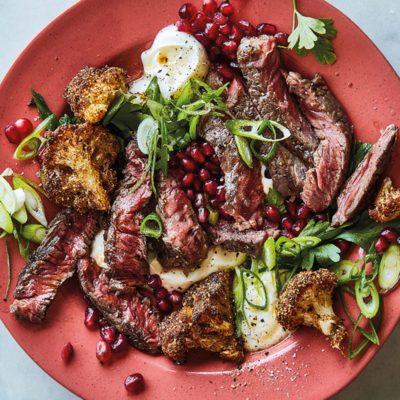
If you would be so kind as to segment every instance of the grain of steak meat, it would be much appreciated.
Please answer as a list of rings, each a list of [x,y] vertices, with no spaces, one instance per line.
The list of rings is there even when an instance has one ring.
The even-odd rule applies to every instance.
[[[291,137],[285,140],[285,147],[312,166],[313,159],[312,155],[318,145],[318,141],[310,125],[299,109],[289,92],[281,72],[282,65],[279,51],[277,48],[276,39],[271,36],[263,35],[258,37],[249,37],[243,38],[238,49],[237,56],[242,73],[246,81],[251,99],[256,106],[262,118],[266,118],[279,122],[288,128],[291,133]]]
[[[378,141],[366,155],[361,163],[357,167],[353,174],[348,178],[341,190],[337,200],[338,208],[332,219],[332,225],[335,226],[341,225],[350,219],[365,205],[368,200],[391,158],[392,152],[396,143],[398,135],[398,127],[392,124],[387,127],[382,133]]]
[[[128,336],[129,342],[135,347],[139,349],[153,354],[159,352],[159,330],[160,316],[157,310],[148,297],[142,295],[138,288],[134,292],[126,293],[130,290],[115,290],[107,274],[94,262],[88,256],[79,261],[78,266],[78,275],[81,286],[87,298],[102,314],[104,318],[120,332]],[[120,285],[125,285],[122,281]]]
[[[15,300],[10,307],[10,311],[16,318],[28,320],[32,322],[41,322],[45,317],[47,309],[54,299],[58,289],[64,282],[74,274],[78,260],[88,254],[90,245],[97,228],[97,214],[91,213],[81,215],[69,209],[59,212],[51,222],[42,243],[32,255],[20,273],[14,293]]]
[[[311,80],[303,78],[299,73],[291,72],[286,75],[286,80],[291,92],[297,96],[301,109],[310,122],[320,142],[314,154],[314,167],[307,172],[301,197],[307,206],[315,212],[319,212],[325,209],[331,204],[343,182],[347,171],[352,140],[352,127],[346,114],[341,106],[330,91],[323,78],[318,74]]]
[[[191,268],[207,257],[208,249],[206,237],[204,232],[197,219],[191,203],[186,194],[180,187],[178,181],[173,175],[171,170],[167,178],[160,172],[157,185],[158,197],[157,212],[161,219],[163,226],[163,234],[162,239],[166,247],[169,254],[168,260],[173,266],[177,265],[186,268]]]
[[[136,190],[131,192],[135,185],[141,178],[146,166],[147,159],[139,150],[136,143],[132,140],[128,145],[126,149],[126,153],[128,161],[124,171],[124,179],[121,181],[117,192],[117,196],[112,206],[109,227],[106,237],[105,244],[105,260],[109,269],[109,275],[123,279],[131,280],[132,285],[139,285],[144,284],[149,273],[149,267],[147,263],[147,241],[145,236],[140,233],[140,224],[144,217],[143,210],[148,204],[152,195],[152,191],[149,174],[146,177],[143,182]]]

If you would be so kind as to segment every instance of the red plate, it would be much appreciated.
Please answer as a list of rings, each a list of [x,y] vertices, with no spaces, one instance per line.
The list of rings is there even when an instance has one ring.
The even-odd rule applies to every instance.
[[[13,336],[34,361],[59,382],[84,399],[123,398],[127,395],[123,385],[124,378],[131,373],[140,372],[145,376],[147,387],[141,398],[146,399],[208,399],[216,397],[221,399],[265,397],[266,392],[269,399],[291,397],[313,399],[329,397],[342,388],[355,378],[377,352],[378,347],[372,345],[363,356],[354,361],[347,361],[339,352],[331,350],[328,343],[314,330],[304,329],[266,352],[249,355],[241,369],[202,354],[193,354],[186,366],[176,366],[164,357],[153,357],[130,348],[129,355],[106,366],[99,365],[95,357],[95,347],[99,333],[87,330],[83,324],[85,302],[75,280],[71,280],[60,291],[54,304],[50,307],[45,323],[40,326],[14,320],[8,311],[12,296],[0,305],[1,318]],[[0,128],[19,117],[35,118],[36,112],[28,106],[31,86],[44,95],[52,109],[60,114],[65,106],[62,98],[63,88],[84,65],[100,66],[106,63],[125,67],[132,76],[137,75],[140,53],[161,28],[176,21],[181,0],[158,1],[140,0],[133,1],[83,0],[60,16],[37,36],[21,55],[6,76],[0,87]],[[322,66],[309,57],[302,59],[290,52],[284,52],[287,65],[309,75],[320,71],[347,111],[354,125],[356,137],[365,141],[376,142],[380,129],[398,120],[400,97],[400,84],[397,75],[371,41],[345,16],[322,0],[302,0],[300,6],[305,15],[333,18],[339,33],[334,42],[338,60],[334,66]],[[256,23],[266,21],[276,24],[280,30],[290,31],[292,19],[291,2],[233,0],[237,15]],[[399,320],[400,290],[385,295],[382,326],[379,337],[384,342]],[[0,142],[3,155],[0,161],[0,169],[11,167],[33,177],[38,167],[29,162],[16,162],[10,158],[15,148],[2,135]],[[60,361],[60,350],[67,340],[75,347],[75,357],[67,367]],[[14,244],[12,248],[13,268],[12,290],[23,263]],[[400,174],[393,163],[388,173],[400,184]],[[0,275],[0,294],[4,293],[6,285],[5,267]],[[0,265],[6,266],[4,248],[2,243]],[[393,158],[399,157],[399,145]]]

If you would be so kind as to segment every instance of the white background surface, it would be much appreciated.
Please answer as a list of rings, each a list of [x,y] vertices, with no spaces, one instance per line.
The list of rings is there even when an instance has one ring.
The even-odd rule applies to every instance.
[[[49,377],[22,351],[0,322],[0,400],[27,400],[58,399],[69,400],[78,398]],[[0,0],[0,80],[2,78],[18,55],[34,36],[55,17],[76,1],[70,0]],[[399,74],[400,68],[400,34],[398,30],[400,14],[400,0],[328,0],[358,24],[380,49]],[[380,352],[358,378],[344,390],[333,398],[336,400],[356,400],[360,399],[389,400],[400,399],[400,326],[398,326]],[[289,0],[274,0],[278,1],[291,1]],[[0,127],[1,133],[4,127]],[[3,267],[1,273],[5,273]]]

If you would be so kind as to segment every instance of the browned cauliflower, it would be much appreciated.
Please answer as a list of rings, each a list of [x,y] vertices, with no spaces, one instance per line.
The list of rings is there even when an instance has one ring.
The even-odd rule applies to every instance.
[[[91,210],[99,210],[106,211],[110,209],[110,195],[117,183],[116,174],[113,165],[120,149],[119,141],[104,127],[87,124],[62,125],[52,132],[42,155],[42,161],[43,185],[49,196],[50,200],[61,206],[73,208],[81,213]]]
[[[70,106],[75,116],[80,120],[92,123],[98,123],[106,114],[111,103],[119,92],[126,92],[126,81],[127,75],[125,70],[117,67],[110,67],[106,66],[98,69],[92,67],[86,66],[73,78],[65,90],[64,97]]]
[[[400,189],[393,187],[391,179],[387,176],[382,183],[375,199],[373,208],[369,209],[369,217],[379,223],[390,221],[396,218],[400,215]]]
[[[276,310],[278,322],[286,329],[293,330],[302,325],[314,327],[328,337],[333,348],[340,350],[341,344],[347,334],[343,321],[335,315],[332,305],[332,293],[338,283],[337,276],[332,272],[326,269],[320,269],[316,271],[305,271],[298,274],[284,287],[280,295]]]

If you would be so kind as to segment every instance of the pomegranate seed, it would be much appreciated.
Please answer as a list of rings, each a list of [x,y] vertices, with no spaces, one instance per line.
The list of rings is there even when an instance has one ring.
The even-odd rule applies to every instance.
[[[386,238],[382,236],[380,236],[377,240],[375,244],[375,248],[378,253],[381,253],[385,251],[389,247],[389,243],[387,239],[386,241]]]
[[[213,155],[209,157],[209,159],[214,165],[219,166],[220,164],[218,156],[215,154],[213,154]]]
[[[295,236],[292,232],[284,230],[282,233],[284,237],[285,236],[289,238],[289,239],[293,239]]]
[[[217,46],[212,46],[209,50],[208,52],[210,60],[214,62],[217,61],[221,54],[221,48]]]
[[[182,181],[182,185],[187,188],[188,187],[189,187],[193,184],[195,177],[195,176],[193,172],[189,172],[183,177]]]
[[[15,127],[19,133],[21,139],[28,135],[28,134],[32,133],[33,129],[33,126],[30,120],[26,118],[21,118],[17,120],[16,120],[14,124]]]
[[[307,223],[305,220],[297,220],[293,225],[291,231],[295,236],[298,236],[302,230],[303,230]]]
[[[201,148],[202,153],[207,157],[208,157],[214,154],[214,151],[212,147],[207,142],[203,142],[205,143],[202,143]]]
[[[197,166],[195,162],[191,159],[187,158],[183,158],[181,161],[181,164],[186,171],[192,171],[192,172],[196,170],[197,168]]]
[[[21,140],[20,135],[18,131],[15,126],[16,125],[7,125],[5,128],[5,134],[9,142],[13,144],[18,144]]]
[[[172,305],[180,307],[182,304],[183,297],[181,292],[174,290],[170,293],[169,298],[169,300]]]
[[[311,211],[308,206],[307,207],[304,203],[297,208],[296,216],[300,219],[309,219],[311,216]]]
[[[202,182],[205,182],[210,179],[211,175],[208,169],[202,168],[199,172],[199,177]]]
[[[234,77],[234,73],[228,65],[224,63],[219,63],[221,64],[217,64],[216,69],[219,74],[224,78],[228,80],[232,80]]]
[[[97,327],[98,321],[99,319],[98,314],[93,308],[89,307],[86,308],[85,314],[84,323],[86,327],[90,329],[95,329],[93,328]]]
[[[219,202],[221,202],[225,201],[226,190],[224,186],[219,186],[217,191],[216,198],[217,198]]]
[[[222,50],[225,55],[228,55],[236,52],[238,45],[235,41],[231,40],[227,40],[229,41],[224,42],[222,46]]]
[[[198,193],[201,192],[202,188],[202,184],[200,180],[201,179],[196,178],[193,184],[193,186],[194,190]]]
[[[112,343],[115,339],[116,332],[116,328],[113,326],[109,326],[107,327],[102,327],[100,331],[100,335],[103,340],[108,343]]]
[[[213,18],[213,22],[214,22],[219,25],[223,25],[227,23],[229,21],[228,17],[219,12],[216,12]]]
[[[390,228],[386,228],[381,231],[380,236],[384,237],[389,243],[396,243],[397,240],[399,236],[397,232],[392,228],[388,227]]]
[[[191,29],[190,22],[185,20],[180,20],[175,23],[177,24],[175,24],[178,30],[178,31],[188,33],[192,32],[191,31]]]
[[[211,16],[217,11],[218,7],[217,2],[216,4],[215,0],[203,0],[203,10],[206,15]]]
[[[182,159],[186,158],[186,156],[184,152],[183,151],[179,151],[176,155],[179,160],[183,160]]]
[[[232,218],[230,214],[226,211],[225,204],[223,204],[218,207],[218,209],[219,213],[226,219],[230,220]]]
[[[211,44],[210,40],[207,37],[204,33],[200,32],[194,34],[195,38],[205,47],[208,48]]]
[[[111,346],[111,351],[114,353],[122,353],[128,350],[128,343],[127,336],[123,334],[118,334],[116,337],[116,338],[112,344],[111,342],[110,348]]]
[[[216,195],[218,187],[217,182],[213,180],[209,180],[205,182],[203,187],[206,194],[210,195],[209,196],[213,197]]]
[[[97,342],[96,349],[96,356],[99,361],[103,364],[109,362],[112,356],[111,348],[109,344],[109,343],[106,342],[102,340],[101,340]]]
[[[166,314],[170,313],[172,309],[172,305],[171,304],[167,298],[159,300],[157,306],[160,311]]]
[[[160,300],[167,299],[169,294],[167,290],[163,286],[155,291],[155,295],[156,299],[160,301]]]
[[[334,244],[335,245],[340,249],[340,253],[343,255],[347,252],[350,246],[350,243],[348,241],[341,239],[339,239],[335,241]]]
[[[218,198],[216,197],[217,198],[213,198],[209,199],[209,203],[210,205],[213,209],[217,209],[219,204],[220,204],[220,202]]]
[[[285,207],[290,215],[293,217],[296,217],[297,213],[297,204],[295,202],[291,202],[288,200],[286,200],[284,201]]]
[[[212,174],[219,174],[220,172],[220,167],[211,162],[207,161],[204,165],[205,168],[209,170]]]
[[[193,159],[197,162],[201,164],[203,164],[205,161],[205,157],[203,153],[201,152],[200,148],[196,147],[195,147],[191,150],[190,154]]]
[[[191,22],[191,27],[195,32],[204,31],[205,27],[206,29],[207,19],[203,13],[199,12],[198,12],[193,20],[192,24]]]
[[[207,38],[211,40],[215,40],[218,37],[219,31],[218,25],[215,23],[207,23],[204,33]]]
[[[215,41],[215,44],[219,46],[222,46],[224,42],[228,39],[225,35],[220,34]]]
[[[204,195],[202,193],[198,193],[195,198],[195,204],[194,202],[195,207],[199,209],[200,208],[205,207],[206,204]]]
[[[281,222],[282,226],[288,230],[291,230],[293,226],[293,222],[289,215],[284,215],[282,218]]]
[[[267,206],[266,206],[264,210],[264,214],[266,218],[269,222],[275,223],[279,223],[281,218],[281,216],[280,212],[278,208],[274,206],[269,205]]]
[[[276,26],[268,23],[262,23],[258,25],[257,24],[256,31],[258,36],[261,35],[265,34],[268,35],[275,35],[276,31]]]
[[[253,25],[249,22],[245,20],[241,20],[237,22],[237,25],[239,28],[245,35],[250,36],[256,36],[256,30]]]
[[[209,213],[207,209],[203,207],[202,207],[198,209],[198,219],[200,223],[206,223],[208,218]]]
[[[219,9],[222,14],[228,17],[232,15],[234,12],[233,6],[228,2],[223,2],[222,4],[221,2]]]
[[[148,281],[147,280],[147,285],[151,288],[155,290],[156,289],[160,289],[158,288],[162,287],[162,281],[159,275],[157,274],[152,274],[151,276],[150,274]]]
[[[72,357],[73,353],[73,348],[70,342],[67,342],[63,347],[61,351],[61,358],[64,363],[68,363]]]
[[[193,189],[188,189],[186,192],[186,194],[189,199],[189,200],[193,202],[195,198],[195,193]]]
[[[327,221],[327,215],[324,213],[318,213],[314,215],[314,219],[316,222],[323,221]]]
[[[196,7],[191,3],[184,3],[179,10],[179,15],[182,20],[192,19],[196,14]]]
[[[126,389],[129,393],[133,393],[136,394],[144,390],[144,380],[142,374],[138,373],[134,373],[136,374],[129,375],[125,380],[124,384]]]
[[[278,45],[283,46],[288,46],[288,39],[289,35],[285,33],[281,32],[279,32],[274,35],[274,36],[276,39]]]
[[[108,321],[103,318],[101,318],[100,320],[99,318],[98,324],[101,328],[104,327],[109,326],[109,325]]]
[[[231,28],[231,32],[229,36],[229,39],[234,40],[238,45],[242,37],[242,35],[239,28],[235,25],[234,24]]]
[[[219,29],[220,33],[222,33],[224,35],[228,36],[231,32],[231,27],[229,23],[228,24],[220,25]]]

